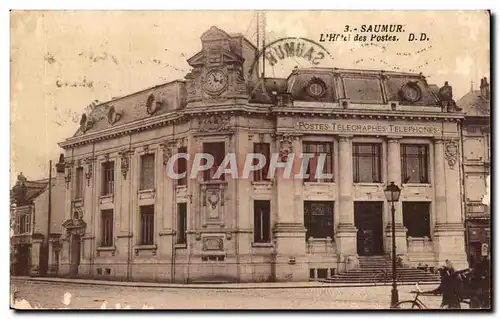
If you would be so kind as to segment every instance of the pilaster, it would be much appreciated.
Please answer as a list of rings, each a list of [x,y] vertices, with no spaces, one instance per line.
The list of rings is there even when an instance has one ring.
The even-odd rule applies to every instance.
[[[303,223],[303,218],[298,217],[295,189],[295,181],[293,177],[294,172],[292,168],[289,176],[285,176],[286,168],[279,168],[275,171],[277,211],[277,221],[273,230],[275,246],[275,273],[276,281],[307,281],[309,277],[309,271],[307,266],[306,254],[305,229]],[[279,158],[282,163],[289,161],[293,161],[301,150],[299,136],[287,134],[276,134],[276,147],[279,151]]]
[[[357,230],[354,224],[353,182],[352,153],[352,135],[339,135],[339,150],[338,154],[339,172],[339,223],[337,227],[336,237],[337,239],[337,249],[339,256],[339,261],[343,262],[346,257],[356,258],[357,254],[356,239],[356,234]]]
[[[390,136],[387,141],[388,145],[387,150],[388,150],[387,159],[387,184],[392,182],[400,187],[402,186],[401,179],[401,150],[400,141],[401,137],[397,136]],[[396,247],[396,254],[407,254],[407,245],[406,234],[407,230],[403,223],[402,201],[394,202],[395,212],[395,225]],[[386,210],[388,218],[387,219],[388,222],[386,228],[386,243],[385,247],[387,252],[392,252],[391,248],[392,246],[392,215],[391,211],[392,207],[391,203],[386,202]]]
[[[437,261],[440,265],[444,264],[446,260],[450,260],[457,269],[462,269],[468,267],[467,258],[465,251],[465,231],[462,219],[462,209],[460,193],[460,181],[459,170],[457,162],[458,154],[458,146],[455,140],[443,139],[436,139],[434,148],[435,190],[436,211],[435,214],[437,222],[434,232],[434,237]]]

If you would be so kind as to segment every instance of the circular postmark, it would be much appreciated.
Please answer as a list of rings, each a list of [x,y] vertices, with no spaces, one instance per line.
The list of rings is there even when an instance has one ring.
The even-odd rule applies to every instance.
[[[268,65],[272,67],[288,60],[293,60],[296,62],[303,61],[312,66],[319,66],[322,62],[326,62],[328,60],[333,60],[333,57],[324,46],[312,40],[301,37],[288,37],[278,39],[267,44],[260,50],[252,62],[250,70],[250,79],[255,72],[259,72],[260,65],[259,61],[263,61],[264,65]]]

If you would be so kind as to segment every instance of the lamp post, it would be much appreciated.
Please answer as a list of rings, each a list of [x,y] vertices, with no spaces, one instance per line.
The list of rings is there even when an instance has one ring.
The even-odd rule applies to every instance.
[[[397,303],[399,298],[398,297],[396,270],[396,251],[395,228],[395,202],[398,202],[400,196],[401,190],[398,186],[393,183],[395,182],[390,182],[390,184],[385,188],[384,192],[388,202],[391,203],[392,229],[392,281],[393,279],[391,294],[391,307]]]

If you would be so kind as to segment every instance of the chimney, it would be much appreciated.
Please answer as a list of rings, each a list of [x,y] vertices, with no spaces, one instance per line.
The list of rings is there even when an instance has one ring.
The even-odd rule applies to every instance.
[[[482,98],[489,101],[490,97],[490,86],[486,77],[485,77],[481,79],[481,83],[480,88]]]

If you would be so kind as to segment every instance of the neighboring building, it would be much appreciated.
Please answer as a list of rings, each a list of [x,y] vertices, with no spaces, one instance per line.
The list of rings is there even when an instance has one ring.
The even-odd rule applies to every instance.
[[[483,203],[483,199],[487,192],[488,185],[487,180],[491,173],[490,169],[491,161],[491,152],[490,147],[491,143],[490,106],[490,87],[486,77],[481,80],[480,90],[472,90],[457,102],[465,114],[465,118],[462,125],[463,162],[467,240],[468,243],[467,248],[469,258],[469,262],[478,261],[484,255],[489,254],[490,234],[491,227],[490,220],[490,206]]]
[[[17,181],[11,192],[11,240],[11,275],[37,275],[47,273],[51,275],[57,275],[59,265],[60,239],[64,214],[65,183],[64,178],[64,162],[61,157],[61,162],[57,164],[57,174],[52,178],[51,187],[51,209],[49,243],[47,252],[45,246],[48,234],[49,188],[49,179],[30,181],[20,172]]]
[[[460,123],[464,118],[452,99],[451,88],[447,83],[441,88],[428,84],[422,75],[409,73],[325,68],[295,69],[287,79],[249,78],[249,68],[258,50],[241,35],[231,35],[214,27],[201,35],[202,51],[187,61],[193,68],[184,81],[174,81],[98,105],[91,114],[82,115],[80,130],[60,144],[66,157],[66,219],[60,270],[64,274],[131,280],[147,280],[171,282],[230,281],[302,281],[355,267],[358,256],[391,254],[390,208],[382,191],[390,180],[403,187],[400,202],[396,204],[397,250],[409,264],[441,265],[449,258],[458,269],[467,265],[461,188]],[[312,158],[308,171],[312,177],[306,180],[286,179],[279,172],[274,178],[266,179],[267,166],[247,179],[235,179],[230,174],[216,180],[211,171],[194,179],[172,180],[165,175],[166,165],[174,153],[212,153],[218,166],[227,153],[260,153],[269,158],[270,154],[309,153],[326,155],[323,172],[333,174],[332,178],[314,178],[320,162]],[[182,172],[191,167],[192,161],[177,160],[176,171]]]

